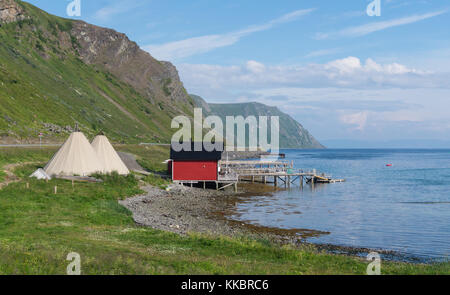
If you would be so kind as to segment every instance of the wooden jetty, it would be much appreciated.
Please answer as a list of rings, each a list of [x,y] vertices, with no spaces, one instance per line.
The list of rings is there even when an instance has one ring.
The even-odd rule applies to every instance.
[[[293,161],[260,161],[219,161],[219,173],[218,182],[229,182],[231,186],[233,183],[246,182],[273,183],[275,187],[282,186],[289,187],[299,180],[300,188],[303,188],[304,184],[310,184],[313,186],[317,183],[332,183],[345,182],[345,179],[334,179],[330,176],[320,173],[314,169],[310,171],[299,170],[294,169]]]

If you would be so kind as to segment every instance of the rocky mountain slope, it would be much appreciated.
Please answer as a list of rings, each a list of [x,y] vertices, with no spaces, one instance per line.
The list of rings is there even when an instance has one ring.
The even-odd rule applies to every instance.
[[[44,132],[44,141],[61,141],[77,122],[83,132],[92,135],[103,129],[114,141],[135,142],[149,141],[154,142],[169,142],[171,135],[170,122],[173,117],[184,114],[192,116],[193,101],[187,94],[172,63],[158,61],[125,36],[113,30],[99,27],[80,21],[64,19],[49,14],[27,3],[17,0],[0,0],[0,143],[35,142],[39,132]]]
[[[172,118],[181,115],[193,116],[194,99],[187,94],[176,69],[171,63],[156,60],[125,35],[112,30],[88,24],[82,21],[66,19],[51,15],[25,2],[17,0],[0,0],[0,144],[11,143],[34,143],[39,141],[38,134],[43,132],[43,142],[61,142],[77,126],[90,137],[102,130],[115,142],[169,142],[173,132],[170,128]],[[207,113],[221,115],[280,115],[281,128],[281,143],[283,147],[296,148],[318,148],[322,147],[300,124],[277,109],[258,104],[232,105],[208,104],[198,97],[194,97]]]
[[[6,23],[15,22],[21,20],[23,20],[25,17],[23,8],[15,3],[15,1],[11,0],[3,0],[1,1],[0,2],[0,17],[1,23]]]
[[[207,103],[203,98],[195,95],[190,95],[194,100],[196,106],[202,108],[205,116],[210,115],[215,115],[220,117],[224,120],[226,120],[226,116],[240,116],[247,117],[251,115],[256,116],[278,116],[280,124],[280,148],[324,148],[303,126],[288,115],[282,112],[277,107],[272,107],[259,103],[216,104]]]

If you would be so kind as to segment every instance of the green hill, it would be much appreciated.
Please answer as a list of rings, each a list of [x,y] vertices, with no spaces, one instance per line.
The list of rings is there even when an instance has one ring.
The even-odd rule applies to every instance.
[[[324,148],[303,126],[288,115],[282,112],[277,108],[254,102],[250,103],[224,104],[209,104],[202,98],[195,95],[191,95],[197,107],[201,107],[203,109],[204,115],[216,115],[225,120],[227,116],[243,116],[244,118],[250,116],[278,116],[280,125],[280,148]]]
[[[0,0],[0,143],[15,143],[36,142],[38,133],[43,132],[45,141],[49,142],[62,141],[77,123],[82,131],[89,135],[93,135],[103,129],[114,141],[135,142],[169,142],[171,135],[170,124],[171,118],[181,114],[192,115],[193,103],[180,81],[175,67],[170,63],[157,61],[125,36],[112,30],[98,27],[79,21],[65,19],[51,15],[27,3],[16,0]]]
[[[190,97],[183,86],[176,69],[171,63],[156,60],[124,35],[113,30],[92,25],[76,20],[65,19],[51,15],[25,2],[17,0],[0,0],[0,144],[17,143],[36,143],[40,132],[44,133],[44,142],[61,142],[73,129],[76,124],[90,137],[102,130],[115,142],[135,143],[140,142],[169,142],[173,132],[170,128],[171,119],[180,115],[193,116],[194,99],[204,106],[205,111],[221,116],[232,115],[275,115],[280,116],[282,148],[319,148],[323,147],[299,123],[277,109],[258,104],[232,104],[228,105],[208,104],[198,97]]]

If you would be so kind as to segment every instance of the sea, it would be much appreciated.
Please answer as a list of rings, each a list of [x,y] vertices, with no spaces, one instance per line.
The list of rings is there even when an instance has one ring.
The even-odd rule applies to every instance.
[[[330,233],[310,238],[306,241],[313,243],[393,251],[405,257],[412,257],[420,261],[449,261],[450,251],[450,150],[416,149],[326,149],[324,150],[282,150],[286,155],[286,161],[293,161],[296,169],[310,170],[315,169],[339,179],[346,179],[345,183],[325,184],[317,184],[313,187],[306,185],[301,189],[298,181],[289,189],[283,189],[270,195],[264,194],[254,196],[238,203],[232,218],[258,225],[287,229],[311,229]]]

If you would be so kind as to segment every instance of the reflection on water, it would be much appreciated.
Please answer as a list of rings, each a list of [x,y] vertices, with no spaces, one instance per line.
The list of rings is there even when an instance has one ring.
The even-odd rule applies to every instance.
[[[338,178],[345,178],[348,182],[332,184],[316,184],[314,190],[306,185],[302,191],[297,184],[288,191],[279,191],[271,195],[264,195],[253,197],[237,205],[235,218],[253,222],[257,224],[288,229],[297,228],[307,228],[332,233],[309,239],[310,242],[335,244],[339,245],[393,250],[423,258],[444,259],[450,255],[450,150],[301,150],[285,150],[287,160],[294,160],[295,168],[310,169],[314,168]],[[393,164],[393,167],[386,167],[387,163]]]

